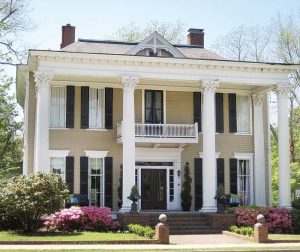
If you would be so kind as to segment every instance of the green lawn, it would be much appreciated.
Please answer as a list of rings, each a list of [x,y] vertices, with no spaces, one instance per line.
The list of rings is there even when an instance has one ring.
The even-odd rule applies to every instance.
[[[269,239],[274,240],[300,240],[300,234],[295,235],[297,234],[269,234]]]
[[[148,239],[148,238],[135,235],[136,234],[122,233],[110,233],[90,232],[67,233],[66,234],[56,233],[49,234],[45,233],[41,233],[38,235],[29,235],[18,233],[8,232],[2,231],[0,234],[0,241],[56,241],[78,241],[101,240],[135,240]]]

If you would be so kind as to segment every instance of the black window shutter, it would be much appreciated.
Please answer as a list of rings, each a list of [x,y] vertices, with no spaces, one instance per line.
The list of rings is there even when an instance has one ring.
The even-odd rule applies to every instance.
[[[200,158],[195,158],[194,161],[195,182],[195,209],[196,211],[202,208],[203,202],[203,193],[202,174],[202,159]]]
[[[113,88],[105,88],[105,128],[108,129],[113,129]]]
[[[221,133],[225,132],[224,131],[224,124],[223,107],[223,93],[217,93],[215,94],[216,110],[216,132]]]
[[[228,93],[229,109],[229,132],[232,133],[236,133],[237,131],[237,123],[236,106],[236,94],[230,93],[229,95]]]
[[[237,159],[230,159],[230,192],[234,194],[237,194]]]
[[[222,158],[218,158],[217,161],[217,188],[219,185],[223,185],[224,187],[224,159]]]
[[[82,129],[86,129],[89,128],[89,87],[83,86],[81,88],[81,127]]]
[[[84,195],[88,195],[88,157],[84,156],[83,156],[81,157],[80,158],[80,194]]]
[[[194,123],[198,122],[198,132],[200,132],[202,131],[201,118],[201,92],[195,92],[193,93],[194,111]]]
[[[112,192],[112,188],[113,170],[113,158],[111,157],[105,157],[105,206],[111,208],[112,208],[112,196],[113,198]]]
[[[74,192],[74,157],[70,156],[67,156],[66,159],[66,182],[68,186],[68,188],[70,192],[70,194],[73,194]]]
[[[74,103],[75,91],[75,87],[73,86],[67,86],[66,91],[67,91],[66,100],[66,128],[74,128]]]

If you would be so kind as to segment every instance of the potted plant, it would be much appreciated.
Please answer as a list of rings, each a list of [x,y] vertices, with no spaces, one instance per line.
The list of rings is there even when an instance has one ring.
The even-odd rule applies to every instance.
[[[225,195],[224,185],[223,184],[219,184],[217,188],[216,195],[214,198],[216,201],[217,199],[217,211],[218,213],[222,213],[226,211],[226,204],[228,204],[228,196]]]
[[[117,187],[118,197],[118,206],[120,210],[122,208],[123,200],[122,202],[123,187],[122,189],[123,183],[123,179],[122,164],[120,168],[119,184],[118,189]]]
[[[130,196],[127,197],[128,199],[132,201],[131,208],[131,212],[132,212],[136,213],[137,211],[137,206],[136,202],[142,197],[139,194],[139,193],[138,189],[136,185],[134,185],[133,187],[132,185]]]
[[[190,211],[191,203],[192,199],[191,190],[191,184],[192,180],[190,174],[189,164],[188,161],[185,165],[184,170],[184,177],[183,188],[181,194],[181,203],[183,211]]]

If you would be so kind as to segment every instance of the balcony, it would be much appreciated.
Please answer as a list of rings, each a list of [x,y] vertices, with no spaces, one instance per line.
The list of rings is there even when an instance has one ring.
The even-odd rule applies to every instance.
[[[194,143],[198,143],[198,123],[192,124],[149,124],[135,123],[135,143],[176,143],[183,144]],[[118,143],[122,143],[122,122],[117,125],[117,135]]]

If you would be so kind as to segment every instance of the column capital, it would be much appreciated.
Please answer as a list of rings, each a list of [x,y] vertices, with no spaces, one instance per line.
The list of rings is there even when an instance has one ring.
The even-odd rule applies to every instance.
[[[203,89],[204,93],[208,92],[212,92],[214,93],[218,87],[219,85],[219,80],[215,79],[217,80],[202,80],[201,88]]]
[[[263,102],[265,99],[265,95],[261,94],[252,94],[252,98],[253,104],[258,106],[262,106]]]
[[[278,83],[276,89],[275,87],[275,92],[278,94],[276,95],[280,94],[286,96],[288,96],[293,86],[287,82],[285,83]]]
[[[139,80],[139,78],[138,77],[126,76],[122,76],[121,79],[121,83],[123,87],[124,92],[125,91],[134,90],[136,85],[138,84]]]
[[[50,85],[51,80],[53,79],[53,75],[47,73],[35,71],[34,73],[34,77],[36,85],[36,91],[37,91],[41,88],[45,87],[49,87]]]

